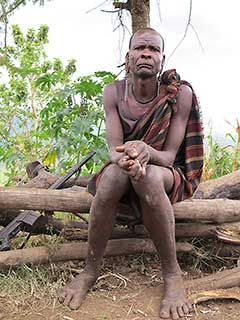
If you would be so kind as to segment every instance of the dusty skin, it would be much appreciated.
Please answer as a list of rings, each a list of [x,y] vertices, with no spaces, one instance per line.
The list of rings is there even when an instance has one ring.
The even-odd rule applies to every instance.
[[[94,275],[90,273],[84,272],[82,272],[82,273],[73,279],[69,284],[59,291],[58,296],[59,302],[64,304],[64,305],[68,306],[73,310],[75,310],[79,308],[83,301],[86,296],[86,295],[89,290],[93,286],[97,279],[97,276]]]
[[[148,28],[136,32],[132,37],[128,54],[127,69],[131,76],[128,86],[128,105],[130,114],[128,126],[123,126],[120,118],[120,114],[117,110],[120,105],[115,82],[107,86],[104,91],[103,98],[106,117],[106,130],[109,152],[109,156],[111,163],[102,173],[95,197],[91,205],[88,238],[88,250],[85,269],[80,275],[62,289],[58,300],[72,309],[78,309],[86,295],[97,279],[104,251],[116,220],[116,210],[118,204],[124,196],[129,195],[129,190],[134,192],[138,200],[142,221],[148,231],[159,254],[164,284],[164,297],[160,309],[160,319],[169,319],[173,320],[182,318],[190,312],[191,307],[187,302],[180,269],[177,259],[176,252],[174,212],[168,195],[173,188],[174,184],[173,172],[169,167],[173,164],[184,138],[192,104],[192,91],[187,85],[181,85],[178,91],[176,112],[172,115],[165,140],[162,149],[158,150],[141,140],[125,139],[127,127],[134,131],[134,127],[130,128],[133,118],[139,123],[146,111],[151,110],[152,102],[159,97],[159,85],[158,76],[162,69],[165,57],[163,51],[163,40],[157,31]]]
[[[187,297],[186,299],[185,291],[182,278],[181,276],[174,276],[166,278],[165,279],[165,290],[164,294],[163,299],[161,302],[160,308],[159,319],[167,319],[171,318],[175,320],[176,319],[183,318],[184,316],[189,314],[192,310],[192,306],[191,304],[187,302]]]

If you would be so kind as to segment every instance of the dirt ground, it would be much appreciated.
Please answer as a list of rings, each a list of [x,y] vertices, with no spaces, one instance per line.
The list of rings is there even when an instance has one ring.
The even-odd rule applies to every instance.
[[[92,291],[88,296],[79,311],[71,311],[57,302],[56,295],[47,290],[43,293],[34,289],[30,290],[24,294],[24,300],[17,298],[17,291],[15,298],[13,293],[10,297],[3,292],[0,295],[0,320],[41,320],[45,319],[50,320],[143,320],[158,320],[157,316],[162,293],[162,284],[158,261],[156,257],[129,256],[131,257],[118,257],[105,259],[101,275],[96,285]],[[212,301],[214,300],[195,305],[195,311],[185,319],[196,320],[206,320],[210,318],[214,320],[240,320],[240,304],[236,301],[230,300]],[[189,269],[185,266],[182,266],[184,274],[184,279],[192,279],[203,275],[198,269],[193,270]],[[83,263],[69,263],[64,265],[64,269],[71,269],[73,275],[81,271]]]

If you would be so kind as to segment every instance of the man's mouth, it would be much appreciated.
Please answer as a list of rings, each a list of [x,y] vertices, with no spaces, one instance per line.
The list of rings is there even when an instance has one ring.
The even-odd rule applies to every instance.
[[[137,67],[140,69],[141,68],[146,68],[150,69],[153,67],[149,64],[141,63],[140,65],[139,63]]]

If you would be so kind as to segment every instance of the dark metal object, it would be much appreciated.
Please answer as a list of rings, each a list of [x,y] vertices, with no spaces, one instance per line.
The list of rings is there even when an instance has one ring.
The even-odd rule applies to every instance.
[[[22,212],[4,228],[0,232],[0,251],[5,251],[11,249],[11,245],[10,240],[14,237],[21,231],[34,232],[34,229],[37,225],[38,227],[47,223],[47,217],[35,211],[31,210],[25,210]],[[49,187],[49,189],[60,189],[66,181],[70,178],[77,172],[80,174],[81,168],[85,163],[93,157],[97,153],[94,151],[92,151],[79,163],[70,168],[68,172],[63,176],[58,179],[54,184]],[[28,235],[27,239],[30,237]]]

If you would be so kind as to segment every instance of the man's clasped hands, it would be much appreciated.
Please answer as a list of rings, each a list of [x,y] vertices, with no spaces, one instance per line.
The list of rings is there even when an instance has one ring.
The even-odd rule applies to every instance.
[[[139,180],[145,176],[146,176],[146,171],[147,163],[149,162],[150,158],[149,146],[144,142],[142,141],[129,141],[124,144],[116,147],[115,150],[119,153],[124,153],[121,157],[117,162],[117,163],[121,169],[122,169],[125,174],[131,177],[135,180]]]

